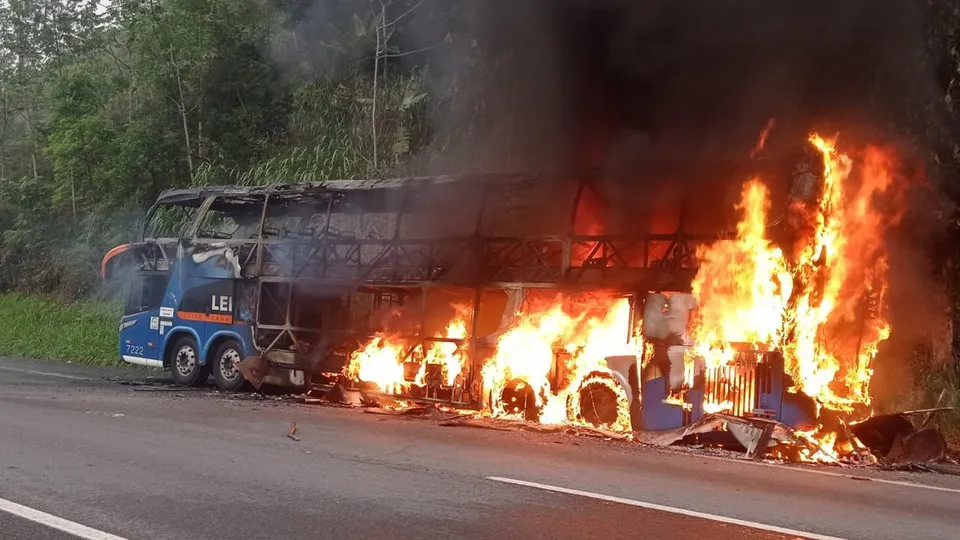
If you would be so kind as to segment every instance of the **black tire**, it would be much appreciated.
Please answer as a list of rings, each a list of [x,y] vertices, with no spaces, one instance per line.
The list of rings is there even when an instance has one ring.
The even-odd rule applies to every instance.
[[[245,380],[239,370],[238,364],[243,360],[243,351],[241,346],[234,340],[230,339],[223,342],[216,350],[208,363],[212,366],[212,370],[215,382],[218,389],[224,392],[235,392],[241,389],[245,384]]]
[[[200,365],[201,356],[196,340],[189,336],[183,336],[175,341],[169,352],[169,366],[172,378],[177,385],[196,387],[205,383],[209,375],[209,365]]]

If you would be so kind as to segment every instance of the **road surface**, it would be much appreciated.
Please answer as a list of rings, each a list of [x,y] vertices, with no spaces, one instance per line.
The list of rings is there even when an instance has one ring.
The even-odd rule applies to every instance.
[[[0,536],[6,539],[300,539],[343,538],[572,539],[605,538],[752,540],[806,538],[955,540],[960,537],[960,477],[772,466],[699,456],[562,434],[493,431],[439,426],[426,420],[377,416],[349,409],[220,396],[212,391],[130,386],[121,382],[161,376],[149,371],[102,368],[0,358]],[[301,441],[286,437],[294,421]]]

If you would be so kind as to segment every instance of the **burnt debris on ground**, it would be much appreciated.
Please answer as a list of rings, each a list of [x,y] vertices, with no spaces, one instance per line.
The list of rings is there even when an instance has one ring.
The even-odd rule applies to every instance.
[[[457,408],[448,404],[387,396],[377,392],[351,389],[339,383],[323,391],[313,390],[295,396],[267,386],[250,393],[224,393],[208,388],[191,389],[175,386],[167,379],[152,377],[142,380],[111,378],[103,379],[141,392],[187,391],[237,401],[271,401],[354,409],[381,416],[428,421],[442,427],[460,427],[499,431],[525,431],[637,443],[648,447],[675,448],[694,453],[758,460],[868,467],[885,470],[931,472],[960,475],[959,454],[951,451],[936,424],[939,413],[950,411],[950,406],[874,415],[861,422],[846,424],[841,417],[834,418],[838,434],[832,444],[847,446],[842,459],[831,459],[817,439],[784,423],[762,417],[743,417],[719,413],[709,415],[689,425],[672,430],[619,432],[583,424],[545,424],[530,422],[521,417],[496,418],[477,410]],[[287,437],[295,441],[299,440],[297,425],[293,423]]]
[[[718,413],[707,416],[695,423],[675,430],[618,432],[586,425],[532,423],[520,418],[496,418],[476,410],[460,409],[443,404],[401,399],[336,386],[322,393],[307,393],[296,397],[297,401],[306,404],[357,408],[368,414],[429,421],[443,427],[462,427],[500,431],[522,431],[592,437],[601,439],[632,442],[655,447],[681,447],[689,451],[737,456],[752,460],[772,460],[801,463],[820,463],[838,466],[856,466],[883,469],[960,474],[960,467],[950,453],[942,434],[934,424],[937,413],[951,409],[945,407],[878,415],[857,423],[846,424],[841,418],[836,419],[841,428],[836,439],[830,444],[848,446],[841,459],[832,459],[833,452],[822,447],[823,443],[810,435],[778,421],[756,417],[741,417]]]

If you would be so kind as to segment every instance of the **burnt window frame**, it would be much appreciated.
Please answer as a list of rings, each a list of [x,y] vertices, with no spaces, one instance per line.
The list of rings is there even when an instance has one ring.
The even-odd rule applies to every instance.
[[[127,284],[124,296],[123,309],[123,316],[129,316],[147,312],[161,307],[164,299],[169,281],[169,274],[157,272],[140,272],[132,275]],[[133,296],[136,290],[136,297]]]
[[[265,194],[256,194],[245,196],[219,194],[208,197],[201,206],[190,231],[190,237],[194,242],[198,241],[207,243],[228,242],[242,242],[259,240],[262,234],[262,228],[265,209],[269,203],[269,196]],[[204,226],[214,214],[220,214],[233,220],[237,225],[236,229],[228,235],[207,235]],[[245,214],[254,218],[250,221],[252,234],[242,237],[235,236],[245,225],[236,219],[232,214],[231,210],[237,209],[236,217],[240,215],[245,208],[249,210]]]

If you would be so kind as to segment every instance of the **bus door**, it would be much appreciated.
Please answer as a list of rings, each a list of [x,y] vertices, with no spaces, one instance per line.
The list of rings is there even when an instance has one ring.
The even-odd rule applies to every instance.
[[[120,356],[129,363],[152,366],[160,365],[161,358],[160,311],[168,280],[167,273],[133,273],[128,281],[124,304],[124,312],[120,325]]]

